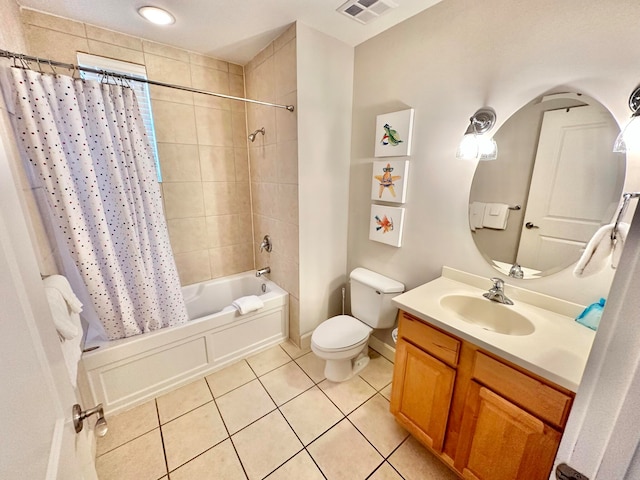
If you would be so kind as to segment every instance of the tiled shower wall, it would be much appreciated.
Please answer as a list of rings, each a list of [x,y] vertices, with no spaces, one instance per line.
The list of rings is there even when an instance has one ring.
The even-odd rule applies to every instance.
[[[248,104],[247,121],[249,132],[265,127],[265,136],[258,134],[254,143],[249,143],[249,152],[253,203],[254,231],[256,250],[256,267],[270,266],[272,279],[290,293],[290,338],[297,344],[300,339],[299,305],[298,190],[298,163],[297,114],[281,109]],[[247,96],[257,100],[297,106],[297,92],[296,29],[295,23],[264,49],[245,66]],[[258,246],[266,234],[270,235],[274,250],[270,253],[259,251]]]
[[[163,180],[162,189],[166,216],[178,271],[183,285],[253,269],[254,265],[245,108],[244,103],[159,87],[151,87],[151,97]],[[29,54],[77,64],[76,52],[80,51],[145,65],[149,79],[237,96],[245,97],[243,67],[216,59],[63,18],[23,8],[22,15]]]

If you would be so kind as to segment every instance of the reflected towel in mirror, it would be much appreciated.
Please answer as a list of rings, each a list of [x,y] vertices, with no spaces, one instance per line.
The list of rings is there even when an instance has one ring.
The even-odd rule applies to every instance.
[[[486,204],[483,202],[472,202],[469,207],[469,211],[470,225],[471,231],[475,231],[476,229],[483,228],[483,221],[485,213]]]
[[[487,203],[486,206],[483,218],[483,227],[502,230],[506,230],[509,213],[509,207],[507,204],[499,203]]]

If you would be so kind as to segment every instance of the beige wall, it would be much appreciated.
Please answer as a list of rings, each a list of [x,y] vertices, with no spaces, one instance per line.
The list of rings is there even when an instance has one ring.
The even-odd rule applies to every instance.
[[[28,230],[41,273],[47,275],[58,273],[58,268],[55,261],[53,246],[49,241],[47,231],[38,211],[36,200],[36,196],[42,194],[41,189],[32,189],[22,165],[16,148],[14,154],[9,160],[13,175],[19,190],[21,203],[24,212]],[[15,52],[23,52],[27,49],[23,27],[20,19],[19,6],[12,0],[3,0],[0,9],[3,13],[0,23],[0,48]],[[11,65],[10,60],[4,60],[2,65]],[[15,146],[15,142],[12,137],[9,144]],[[4,103],[0,102],[3,109]]]
[[[476,164],[456,160],[455,151],[473,113],[482,106],[492,106],[498,114],[498,127],[517,110],[535,97],[548,91],[580,91],[595,98],[611,111],[619,123],[626,122],[630,113],[627,107],[628,96],[639,80],[640,52],[626,46],[635,45],[640,3],[634,0],[621,0],[613,2],[567,0],[562,2],[539,0],[535,2],[491,0],[476,3],[463,0],[447,0],[356,47],[354,88],[348,267],[363,266],[397,279],[411,288],[440,276],[443,264],[489,278],[495,274],[476,249],[468,229],[468,195]],[[368,240],[370,172],[373,158],[375,117],[379,114],[408,108],[414,107],[416,112],[404,231],[403,247],[398,249]],[[549,277],[526,281],[508,280],[514,284],[583,304],[588,304],[607,294],[614,271],[609,270],[593,277],[577,280],[568,269]],[[636,191],[639,185],[636,167],[627,182],[627,187]]]
[[[256,268],[268,266],[272,269],[270,278],[290,293],[290,337],[298,344],[300,335],[299,324],[299,266],[298,164],[297,111],[293,113],[280,109],[247,103],[247,126],[249,132],[265,127],[265,135],[258,134],[254,142],[249,144],[250,169],[254,225],[254,240],[256,252]],[[250,61],[245,67],[247,97],[257,100],[297,106],[296,47],[296,25],[294,24]],[[273,242],[273,252],[260,252],[258,246],[267,233]]]
[[[350,154],[351,150],[351,117],[353,93],[353,82],[354,48],[298,22],[298,111],[300,206],[300,321],[304,347],[310,340],[310,336],[315,327],[328,318],[341,312],[341,288],[346,284],[347,238]]]
[[[159,87],[151,87],[152,106],[163,180],[162,189],[165,211],[173,250],[182,284],[189,284],[244,271],[254,268],[248,162],[246,139],[245,108],[244,103]],[[71,20],[22,9],[29,54],[77,64],[76,52],[80,51],[145,65],[148,77],[154,80],[244,97],[243,67],[213,58],[111,31]]]

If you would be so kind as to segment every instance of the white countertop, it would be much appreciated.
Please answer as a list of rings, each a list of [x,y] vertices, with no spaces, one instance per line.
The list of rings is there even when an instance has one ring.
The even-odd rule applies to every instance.
[[[576,322],[574,318],[583,310],[583,306],[506,284],[504,293],[515,302],[509,307],[528,318],[535,325],[535,331],[528,335],[509,335],[497,333],[460,319],[453,313],[441,306],[440,299],[445,296],[459,294],[481,297],[492,286],[489,279],[444,267],[442,277],[415,288],[394,298],[393,303],[399,308],[429,323],[572,391],[577,391],[596,332]]]

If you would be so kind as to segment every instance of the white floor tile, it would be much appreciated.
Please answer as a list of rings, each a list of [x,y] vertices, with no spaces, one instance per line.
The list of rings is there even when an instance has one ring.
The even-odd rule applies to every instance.
[[[295,362],[292,361],[260,377],[260,381],[277,405],[281,405],[315,385],[312,381],[305,373]]]
[[[258,380],[256,379],[216,399],[216,401],[223,419],[230,433],[233,434],[275,409],[276,406]]]
[[[302,445],[279,411],[274,411],[231,437],[248,477],[251,480],[261,479],[279,467],[301,450]]]
[[[308,446],[307,449],[328,480],[348,480],[365,479],[385,460],[380,455],[354,427],[346,418]]]

